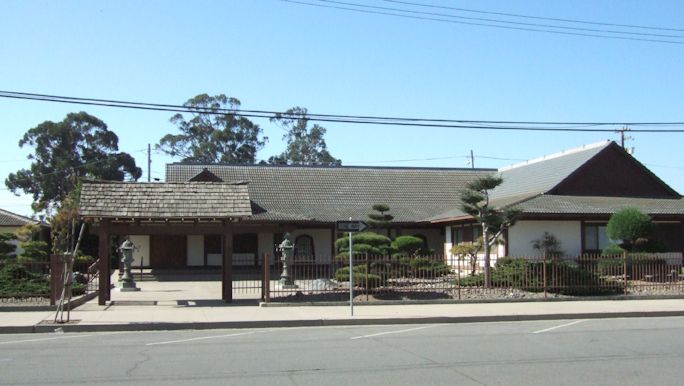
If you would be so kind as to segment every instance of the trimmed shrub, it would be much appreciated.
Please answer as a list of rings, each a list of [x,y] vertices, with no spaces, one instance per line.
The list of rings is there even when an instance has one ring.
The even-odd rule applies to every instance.
[[[612,215],[606,227],[606,232],[609,237],[614,240],[622,240],[624,248],[631,251],[636,251],[642,241],[645,242],[652,234],[654,226],[650,217],[646,214],[642,213],[639,209],[633,208],[625,208]]]
[[[391,250],[391,241],[389,237],[372,232],[360,232],[352,235],[354,255],[368,254],[373,255],[381,255],[389,253]],[[349,237],[346,236],[336,240],[335,245],[340,254],[347,253],[348,257],[349,241]]]
[[[422,248],[424,243],[422,239],[414,236],[399,236],[393,241],[391,245],[395,249],[401,254],[414,255]]]
[[[49,296],[49,281],[39,274],[28,271],[22,264],[11,263],[4,266],[0,271],[0,297],[17,297],[40,296]]]
[[[384,279],[379,275],[371,273],[366,273],[366,265],[358,265],[360,266],[355,266],[353,270],[354,274],[353,278],[355,287],[357,286],[370,289],[379,287],[384,285]],[[342,282],[349,282],[349,267],[344,267],[337,270],[334,276],[337,281]]]

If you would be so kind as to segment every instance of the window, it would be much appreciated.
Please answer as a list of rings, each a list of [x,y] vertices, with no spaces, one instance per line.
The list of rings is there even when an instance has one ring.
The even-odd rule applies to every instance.
[[[463,228],[461,227],[454,227],[452,230],[452,241],[453,245],[457,245],[463,242],[464,241],[463,232]]]
[[[296,238],[295,243],[295,247],[294,256],[301,260],[312,260],[315,258],[314,245],[313,238],[308,235],[301,235]]]
[[[583,248],[584,252],[597,252],[602,250],[610,245],[611,241],[608,237],[606,233],[606,224],[584,224],[584,243]]]

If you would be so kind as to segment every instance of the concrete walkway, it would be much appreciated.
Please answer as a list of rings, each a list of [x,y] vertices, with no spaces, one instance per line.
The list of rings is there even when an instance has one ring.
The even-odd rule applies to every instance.
[[[112,303],[100,307],[95,299],[70,312],[72,323],[55,325],[45,322],[54,320],[54,312],[0,312],[0,332],[8,333],[68,331],[112,331],[271,327],[372,324],[459,323],[497,321],[665,316],[684,316],[684,299],[632,300],[596,300],[496,303],[355,305],[352,317],[349,305],[319,306],[279,306],[259,307],[256,299],[238,299],[232,304],[226,304],[217,299],[220,293],[220,282],[140,282],[141,292],[126,292],[112,291]]]

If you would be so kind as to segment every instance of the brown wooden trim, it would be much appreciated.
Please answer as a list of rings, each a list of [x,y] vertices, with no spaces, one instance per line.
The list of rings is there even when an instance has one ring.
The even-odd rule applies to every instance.
[[[223,227],[223,255],[222,278],[222,300],[226,302],[232,302],[232,265],[233,235],[233,227],[227,223]]]
[[[104,223],[101,223],[98,231],[98,258],[100,259],[99,266],[99,277],[98,300],[98,305],[105,305],[107,300],[110,300],[111,283],[110,282],[111,275],[110,268],[111,265],[110,260],[110,248],[111,250],[110,241],[109,224],[106,220]]]

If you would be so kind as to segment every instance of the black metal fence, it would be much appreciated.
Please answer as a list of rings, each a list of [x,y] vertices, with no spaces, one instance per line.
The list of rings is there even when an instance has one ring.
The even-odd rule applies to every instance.
[[[389,299],[452,299],[531,298],[602,295],[684,295],[684,275],[681,255],[630,255],[615,256],[584,255],[574,258],[532,257],[491,259],[489,281],[485,278],[483,257],[467,258],[436,256],[364,256],[354,258],[352,280],[357,300]],[[332,258],[324,259],[294,259],[288,268],[289,280],[280,280],[281,270],[268,263],[270,270],[264,270],[264,301],[330,301],[349,300],[349,258]]]

